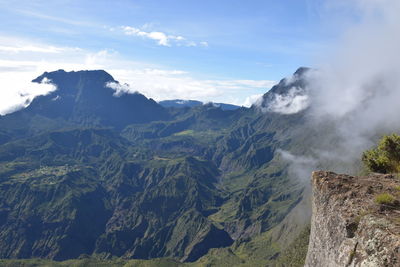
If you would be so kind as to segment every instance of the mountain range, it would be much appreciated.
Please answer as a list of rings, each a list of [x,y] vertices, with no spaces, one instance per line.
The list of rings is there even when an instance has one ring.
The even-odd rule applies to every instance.
[[[190,107],[194,107],[204,105],[204,103],[200,101],[194,100],[187,100],[175,99],[173,100],[167,100],[159,101],[158,103],[162,106],[168,108],[172,107],[179,108]],[[210,104],[216,106],[214,107],[219,107],[223,110],[234,110],[240,108],[240,106],[230,104],[220,103],[215,103],[211,102],[205,104]]]
[[[297,79],[283,80],[264,95],[261,103],[248,108],[219,104],[201,104],[192,100],[182,106],[178,100],[156,102],[139,93],[117,94],[108,84],[119,84],[111,75],[102,70],[69,72],[62,71],[46,72],[32,82],[50,81],[58,88],[44,96],[37,97],[25,108],[0,118],[0,258],[11,259],[43,258],[60,261],[87,257],[101,259],[172,259],[178,266],[181,262],[203,266],[219,266],[228,265],[257,266],[273,264],[280,266],[301,266],[305,260],[308,226],[310,217],[309,200],[310,191],[307,178],[294,175],[282,150],[304,155],[310,152],[309,144],[322,134],[320,130],[310,126],[304,117],[305,112],[282,114],[265,110],[276,94],[285,95],[292,87],[301,88],[306,84],[303,76],[307,69],[301,68],[294,74]]]

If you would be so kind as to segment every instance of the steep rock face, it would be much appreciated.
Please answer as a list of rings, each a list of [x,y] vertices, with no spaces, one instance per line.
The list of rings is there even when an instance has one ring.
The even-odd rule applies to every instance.
[[[305,266],[309,267],[360,266],[400,266],[400,207],[397,200],[393,200],[392,204],[386,205],[376,203],[375,198],[382,193],[388,193],[398,199],[400,180],[392,175],[374,175],[363,177],[355,177],[327,172],[318,171],[313,173],[312,179],[313,185],[313,210],[309,248]]]

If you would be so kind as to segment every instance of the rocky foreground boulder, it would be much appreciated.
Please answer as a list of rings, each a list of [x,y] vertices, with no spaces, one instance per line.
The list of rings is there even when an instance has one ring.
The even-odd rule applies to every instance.
[[[311,233],[309,247],[305,266],[309,267],[360,266],[400,266],[400,178],[394,175],[388,175],[376,174],[368,176],[357,177],[336,174],[331,172],[317,171],[312,174],[313,189]]]

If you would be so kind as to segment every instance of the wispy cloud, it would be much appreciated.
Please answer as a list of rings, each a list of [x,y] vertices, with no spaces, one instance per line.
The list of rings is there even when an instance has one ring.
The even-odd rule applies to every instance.
[[[23,9],[14,9],[15,12],[28,16],[35,18],[52,21],[58,22],[71,25],[78,26],[94,26],[94,24],[86,21],[82,21],[74,19],[64,18],[58,16],[54,16],[35,11]]]
[[[50,46],[45,47],[28,45],[26,46],[4,46],[0,45],[0,52],[10,52],[14,53],[25,52],[30,52],[49,53],[60,53],[65,50],[63,49],[58,47]]]
[[[179,46],[183,46],[192,47],[199,46],[208,47],[208,43],[204,41],[198,42],[193,41],[179,35],[174,35],[168,34],[164,32],[158,31],[147,31],[139,28],[128,26],[122,26],[118,28],[126,35],[131,36],[141,37],[146,39],[150,39],[156,41],[158,45],[163,46],[169,47],[173,45]],[[146,29],[150,27],[146,24],[144,28]],[[110,30],[115,31],[115,28],[110,28]]]
[[[308,180],[311,172],[316,169],[316,168],[318,164],[318,160],[310,156],[294,155],[289,152],[290,151],[286,151],[279,149],[277,151],[280,155],[284,161],[286,161],[289,165],[289,174],[293,177],[295,177],[304,181]]]
[[[123,29],[124,34],[132,36],[138,36],[151,39],[156,41],[159,45],[166,46],[170,46],[172,41],[176,42],[179,42],[185,40],[185,38],[181,36],[167,35],[166,33],[162,32],[155,31],[149,32],[141,31],[140,29],[128,26],[122,26],[122,31]]]
[[[25,53],[42,54],[42,53],[58,54],[70,51],[78,51],[82,49],[75,47],[64,47],[56,46],[29,41],[24,39],[19,38],[7,37],[0,37],[0,54],[8,54]]]

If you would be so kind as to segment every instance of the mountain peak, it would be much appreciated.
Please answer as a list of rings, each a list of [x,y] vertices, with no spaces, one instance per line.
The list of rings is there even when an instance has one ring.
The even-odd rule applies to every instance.
[[[23,111],[32,114],[37,114],[51,118],[63,118],[68,121],[72,121],[81,124],[98,124],[121,127],[134,123],[142,123],[162,119],[167,119],[168,115],[162,106],[158,105],[154,100],[150,99],[139,93],[119,95],[115,96],[115,90],[107,85],[109,83],[119,83],[110,74],[103,70],[91,70],[73,71],[67,72],[61,69],[60,70],[44,73],[32,81],[38,83],[48,80],[58,88],[48,95],[36,97],[28,107]]]
[[[302,76],[307,72],[311,70],[311,68],[305,67],[300,67],[295,71],[294,75],[301,76]]]
[[[71,79],[75,80],[79,78],[98,79],[96,80],[104,81],[115,82],[114,78],[108,73],[104,70],[91,70],[71,71],[67,72],[62,69],[58,69],[60,70],[49,72],[44,72],[43,74],[32,80],[32,82],[40,83],[45,78],[49,79],[56,83],[56,81],[62,79],[62,80]]]

